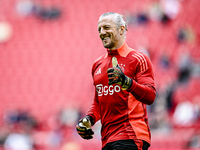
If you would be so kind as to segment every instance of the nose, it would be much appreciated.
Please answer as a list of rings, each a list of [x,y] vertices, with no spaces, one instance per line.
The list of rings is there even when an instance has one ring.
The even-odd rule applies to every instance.
[[[99,35],[102,35],[106,33],[106,31],[102,28],[100,28],[99,33]]]

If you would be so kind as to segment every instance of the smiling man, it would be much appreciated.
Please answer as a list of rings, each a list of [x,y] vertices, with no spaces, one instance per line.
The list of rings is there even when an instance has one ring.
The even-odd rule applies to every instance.
[[[103,14],[100,18],[98,23],[98,27],[99,35],[102,41],[105,48],[109,48],[111,50],[116,49],[122,46],[125,41],[125,26],[122,24],[127,24],[124,22],[120,25],[117,24],[117,20],[113,20],[112,16],[111,15]]]
[[[129,47],[126,42],[126,33],[127,27],[122,15],[112,12],[108,12],[101,15],[98,22],[98,28],[99,36],[104,46],[107,50],[105,54],[97,59],[94,63],[92,69],[93,82],[96,89],[94,96],[94,100],[85,117],[79,121],[76,127],[78,134],[85,139],[92,139],[94,133],[91,128],[98,120],[101,120],[102,128],[101,127],[102,145],[102,150],[146,150],[150,147],[151,137],[150,130],[148,124],[146,105],[151,105],[154,101],[156,94],[153,69],[150,59],[144,54]]]

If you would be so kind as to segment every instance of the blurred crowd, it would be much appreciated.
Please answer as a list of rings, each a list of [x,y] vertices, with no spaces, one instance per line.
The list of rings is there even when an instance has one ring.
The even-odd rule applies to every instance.
[[[47,118],[47,122],[39,121],[29,111],[21,110],[9,110],[4,113],[3,120],[1,124],[0,133],[0,149],[11,150],[46,150],[44,149],[53,150],[71,150],[69,149],[77,150],[81,150],[79,145],[76,139],[81,137],[77,135],[75,127],[78,121],[82,117],[82,112],[78,109],[70,107],[72,108],[67,108],[62,110],[53,116],[48,119]],[[96,125],[96,130],[100,130],[99,129]],[[97,138],[101,137],[96,134]]]
[[[186,23],[181,25],[175,30],[174,35],[174,39],[177,44],[179,49],[175,52],[175,60],[173,57],[173,52],[169,52],[168,49],[163,50],[161,54],[158,58],[154,58],[153,55],[149,49],[149,42],[142,42],[146,44],[144,44],[139,46],[137,50],[141,51],[145,53],[151,58],[153,62],[157,59],[156,62],[156,70],[159,70],[161,78],[159,80],[163,81],[165,80],[167,81],[157,85],[157,94],[156,99],[153,105],[148,106],[149,116],[149,122],[152,133],[152,135],[159,135],[157,134],[170,135],[175,137],[179,140],[183,139],[182,148],[187,149],[200,149],[200,95],[198,91],[198,87],[200,84],[199,80],[200,78],[200,61],[191,54],[192,48],[199,44],[199,35],[194,30],[192,25]],[[129,27],[137,28],[143,26],[143,28],[148,28],[148,26],[151,22],[155,22],[163,26],[165,30],[173,27],[172,23],[173,24],[179,15],[182,5],[183,0],[161,0],[157,1],[153,1],[146,7],[137,12],[126,12],[125,16],[128,21]],[[179,131],[183,130],[189,134],[182,135],[182,133],[178,133]],[[179,135],[176,137],[176,130]],[[169,78],[164,78],[167,76]],[[168,136],[166,136],[166,140]],[[170,40],[169,43],[170,46]]]

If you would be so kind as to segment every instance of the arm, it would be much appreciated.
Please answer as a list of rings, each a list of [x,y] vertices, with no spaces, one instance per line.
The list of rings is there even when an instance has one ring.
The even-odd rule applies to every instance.
[[[94,132],[92,131],[91,126],[93,126],[100,118],[99,112],[99,108],[97,98],[97,92],[95,92],[95,97],[93,102],[85,117],[83,119],[79,120],[78,124],[76,126],[77,131],[80,136],[84,139],[92,139],[93,137]]]
[[[91,124],[94,125],[100,118],[100,112],[99,108],[100,110],[98,99],[98,94],[96,88],[95,91],[94,98],[93,102],[88,111],[86,114],[86,116],[88,116],[91,121]],[[104,55],[100,57],[96,60],[95,61],[92,67],[92,77],[94,77],[94,73],[97,67],[100,65],[101,59],[102,58],[104,57]]]
[[[141,63],[137,63],[136,70],[136,74],[135,81],[133,78],[132,83],[132,84],[128,90],[126,91],[131,92],[131,93],[136,99],[144,103],[145,104],[150,105],[154,102],[156,95],[156,91],[154,77],[153,69],[152,64],[149,58],[145,55],[144,54],[145,61]],[[141,67],[145,65],[147,67]]]
[[[118,84],[122,86],[122,90],[126,90],[132,94],[138,101],[140,101],[145,104],[150,105],[154,102],[156,94],[154,79],[153,68],[150,59],[145,55],[141,58],[135,57],[134,61],[132,63],[132,70],[134,70],[134,79],[127,76],[123,73],[117,62],[116,58],[113,57],[112,61],[113,67],[108,69],[108,74],[109,84]]]
[[[154,102],[156,95],[156,90],[153,82],[151,83],[141,83],[140,80],[144,80],[144,78],[147,79],[149,78],[149,82],[150,81],[153,79],[150,77],[147,77],[141,76],[139,82],[134,81],[136,80],[131,80],[133,81],[132,85],[127,91],[131,93],[138,101],[140,101],[145,104],[150,105]]]
[[[80,136],[84,139],[92,139],[93,137],[94,132],[92,131],[91,126],[93,126],[100,118],[99,104],[98,101],[97,91],[95,90],[94,100],[91,106],[86,114],[86,115],[83,119],[79,120],[78,124],[76,126],[77,131]],[[94,74],[94,70],[95,72],[96,67],[98,64],[99,63],[95,62],[92,68],[92,77]]]
[[[86,116],[89,116],[91,123],[93,126],[100,118],[100,112],[99,107],[100,109],[99,105],[97,93],[96,89],[95,91],[96,91],[94,96],[94,100],[91,106],[86,114]]]

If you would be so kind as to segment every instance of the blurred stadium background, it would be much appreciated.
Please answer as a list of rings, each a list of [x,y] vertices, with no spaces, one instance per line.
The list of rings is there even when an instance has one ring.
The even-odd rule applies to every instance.
[[[92,65],[95,59],[106,52],[98,36],[97,26],[98,18],[102,13],[112,11],[121,13],[128,22],[127,44],[137,50],[148,54],[152,61],[154,67],[157,90],[157,97],[154,104],[148,107],[149,115],[149,122],[152,133],[152,145],[150,150],[195,150],[200,149],[200,95],[199,91],[200,83],[200,17],[199,0],[100,0],[0,0],[0,150],[93,150],[100,149],[101,145],[100,138],[100,122],[94,126],[95,134],[94,139],[87,141],[80,138],[75,131],[75,125],[79,119],[85,114],[93,99],[94,88],[92,83],[91,70]]]

